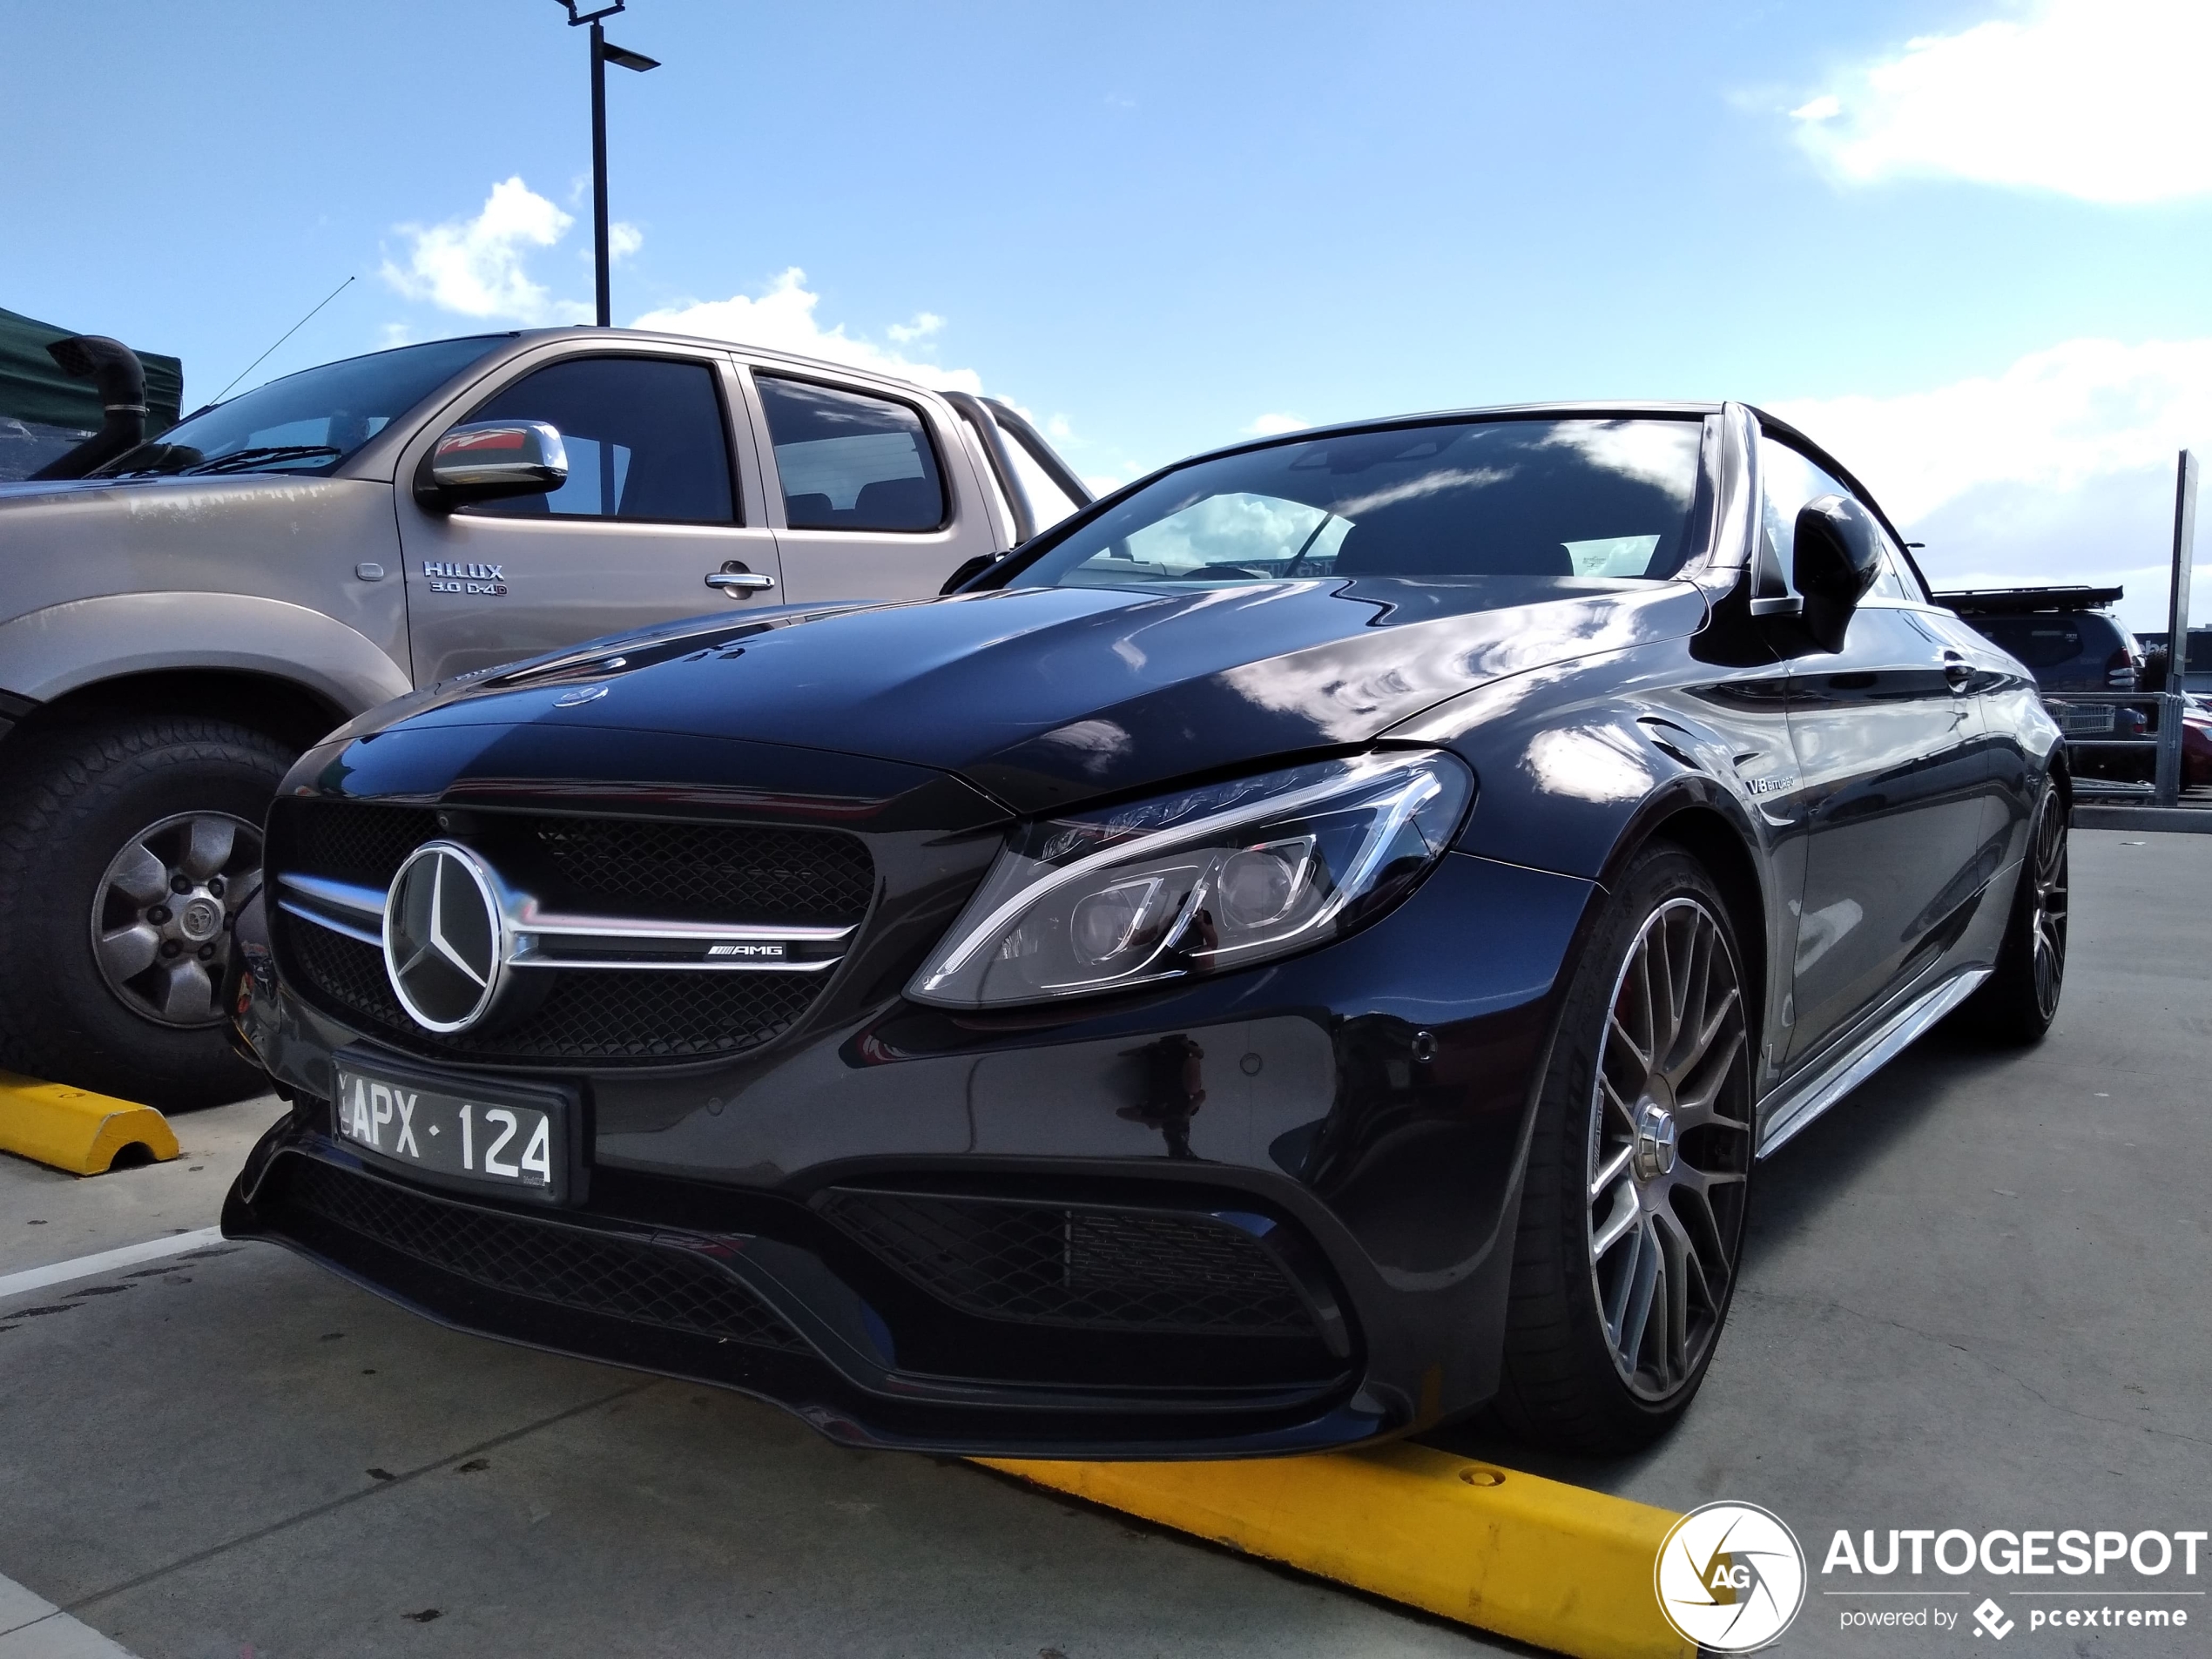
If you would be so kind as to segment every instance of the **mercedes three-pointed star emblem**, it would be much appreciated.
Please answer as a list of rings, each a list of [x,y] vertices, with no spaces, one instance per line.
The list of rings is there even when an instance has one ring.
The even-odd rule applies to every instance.
[[[382,946],[388,975],[401,1007],[416,1023],[433,1032],[446,1034],[463,1030],[482,1018],[494,1001],[504,976],[505,944],[501,910],[493,873],[473,852],[455,842],[439,840],[421,845],[402,864],[387,894]]]

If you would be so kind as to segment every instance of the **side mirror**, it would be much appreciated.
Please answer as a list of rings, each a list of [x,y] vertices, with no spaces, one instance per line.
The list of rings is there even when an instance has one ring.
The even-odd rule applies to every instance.
[[[1851,616],[1879,576],[1880,543],[1878,524],[1859,503],[1845,496],[1831,494],[1814,498],[1801,509],[1795,522],[1793,582],[1804,601],[1803,617],[1806,631],[1824,651],[1842,651]]]
[[[543,493],[560,488],[569,475],[563,437],[556,428],[543,421],[484,422],[458,424],[439,438],[418,470],[413,493],[426,510],[447,511],[468,503]]]

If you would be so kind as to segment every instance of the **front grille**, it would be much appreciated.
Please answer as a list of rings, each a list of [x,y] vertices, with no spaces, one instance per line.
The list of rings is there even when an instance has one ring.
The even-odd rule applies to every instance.
[[[272,1177],[281,1181],[276,1204],[312,1217],[486,1288],[590,1312],[687,1332],[796,1352],[806,1351],[803,1339],[732,1276],[698,1254],[599,1232],[447,1203],[308,1158],[283,1159]]]
[[[428,1056],[465,1056],[488,1062],[637,1065],[734,1055],[759,1047],[783,1035],[810,1006],[826,975],[799,973],[521,969],[547,985],[543,1000],[508,1023],[443,1035],[417,1027],[396,1003],[380,949],[280,912],[274,919],[283,948],[304,993],[352,1024],[366,1023],[395,1046]]]
[[[563,818],[531,820],[549,888],[541,897],[653,918],[837,925],[858,922],[867,913],[873,889],[873,864],[862,842],[835,831],[737,828],[651,821]]]
[[[379,888],[388,887],[413,847],[439,834],[435,813],[423,809],[315,802],[295,806],[293,863],[304,873]]]
[[[376,948],[281,912],[271,918],[286,970],[308,1001],[412,1052],[520,1063],[637,1065],[716,1058],[754,1049],[783,1035],[803,1015],[832,975],[826,973],[531,968],[517,988],[540,988],[542,997],[496,1028],[441,1036],[421,1028],[398,1006]],[[864,842],[840,831],[464,812],[450,833],[481,852],[508,881],[552,910],[655,921],[840,926],[860,922],[873,895],[873,867]],[[425,809],[369,802],[300,800],[279,803],[281,869],[386,888],[413,847],[441,834],[436,814]]]
[[[482,852],[509,881],[555,908],[644,918],[846,926],[863,919],[873,894],[873,866],[863,842],[840,831],[506,813],[465,813],[451,834]],[[412,848],[441,834],[435,813],[424,809],[361,802],[300,801],[280,805],[293,826],[289,867],[305,873],[385,888]]]
[[[1002,1319],[1076,1326],[1215,1334],[1312,1335],[1317,1328],[1305,1298],[1275,1256],[1244,1229],[1209,1215],[833,1188],[819,1203],[825,1216],[909,1279],[964,1311]]]

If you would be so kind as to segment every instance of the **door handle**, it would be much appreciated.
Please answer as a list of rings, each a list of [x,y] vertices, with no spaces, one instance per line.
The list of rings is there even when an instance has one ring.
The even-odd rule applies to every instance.
[[[732,560],[725,563],[722,570],[705,576],[705,584],[734,598],[749,593],[772,590],[776,585],[775,577],[765,574],[751,572],[739,562]]]
[[[1967,691],[1974,677],[1974,670],[1959,653],[1946,651],[1945,656],[1944,677],[1953,693],[1963,693]]]

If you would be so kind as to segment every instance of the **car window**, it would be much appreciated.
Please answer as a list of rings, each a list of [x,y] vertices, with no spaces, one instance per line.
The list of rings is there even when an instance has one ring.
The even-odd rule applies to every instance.
[[[557,490],[462,509],[491,516],[728,523],[738,521],[727,437],[713,368],[706,363],[594,355],[570,359],[537,370],[492,397],[469,417],[474,421],[543,421],[560,430],[569,462],[569,480]]]
[[[900,532],[934,531],[946,522],[946,501],[937,455],[919,412],[899,401],[778,376],[755,374],[785,502],[786,522],[790,529]]]
[[[2063,617],[2031,617],[1974,619],[1973,626],[2030,668],[2049,668],[2071,661],[2083,653],[2083,641],[2080,627]]]
[[[1291,441],[1180,467],[1075,530],[1013,577],[1021,585],[1097,586],[1176,583],[1209,585],[1324,577],[1460,577],[1497,575],[1655,580],[1672,575],[1691,550],[1703,426],[1696,420],[1529,420],[1443,423]]]
[[[1764,434],[1759,440],[1764,536],[1785,577],[1793,574],[1795,520],[1804,505],[1821,496],[1833,494],[1856,499],[1855,492],[1793,448]],[[1902,554],[1878,525],[1879,571],[1868,597],[1906,600],[1919,599],[1917,585],[1906,576]]]

